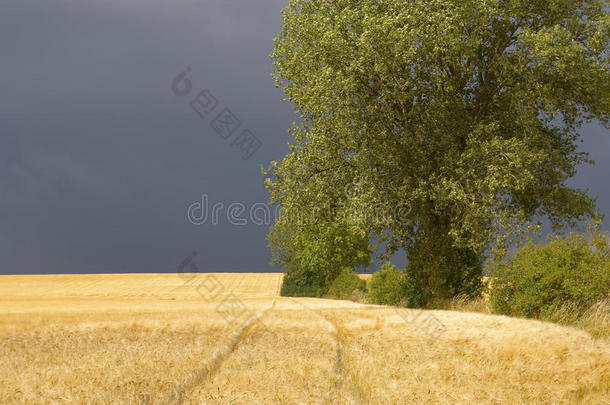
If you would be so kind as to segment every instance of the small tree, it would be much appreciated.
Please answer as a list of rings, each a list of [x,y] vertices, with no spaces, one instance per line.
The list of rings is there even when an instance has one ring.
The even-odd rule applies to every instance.
[[[344,226],[329,223],[297,225],[287,224],[281,222],[273,226],[268,236],[269,247],[272,251],[272,264],[281,266],[285,273],[282,291],[282,295],[297,295],[320,296],[326,293],[328,287],[344,268],[352,269],[360,265],[366,265],[370,264],[371,247],[367,235]]]

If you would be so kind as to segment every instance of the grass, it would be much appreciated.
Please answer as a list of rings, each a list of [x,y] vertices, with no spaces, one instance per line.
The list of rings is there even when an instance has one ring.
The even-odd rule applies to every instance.
[[[610,298],[598,302],[589,307],[583,312],[576,306],[569,303],[558,306],[551,312],[543,315],[542,319],[563,325],[576,327],[586,331],[596,338],[606,339],[610,342]]]
[[[556,323],[564,326],[573,327],[586,331],[594,338],[605,340],[610,342],[610,299],[605,299],[595,303],[583,312],[580,308],[573,304],[569,303],[555,307],[552,311],[541,315],[540,320]],[[491,314],[491,309],[488,297],[484,296],[476,299],[470,299],[466,297],[459,296],[453,299],[448,300],[440,304],[441,308],[454,311],[467,312],[477,312],[485,314]]]
[[[206,276],[200,275],[186,284],[178,275],[130,275],[0,276],[0,404],[84,403],[157,404],[174,403],[296,404],[493,403],[607,403],[610,396],[610,343],[579,330],[545,322],[476,313],[482,309],[481,303],[455,300],[450,310],[416,311],[406,317],[394,308],[323,299],[277,297],[281,274],[214,274],[223,287],[212,294],[197,294],[197,288]],[[241,303],[244,314],[231,323],[232,317],[216,309],[231,300]],[[606,306],[590,310],[589,319],[607,329]],[[425,323],[433,319],[444,327],[445,332],[435,337],[429,334]]]

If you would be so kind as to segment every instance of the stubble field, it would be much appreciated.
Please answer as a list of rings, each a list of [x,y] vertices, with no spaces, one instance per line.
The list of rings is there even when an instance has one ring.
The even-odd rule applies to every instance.
[[[131,274],[119,275],[0,276],[0,404],[90,403],[95,404],[183,403],[190,404],[394,404],[421,403],[471,404],[556,403],[610,404],[610,342],[592,339],[586,332],[542,322],[472,313],[444,311],[412,311],[341,301],[278,297],[281,274]]]

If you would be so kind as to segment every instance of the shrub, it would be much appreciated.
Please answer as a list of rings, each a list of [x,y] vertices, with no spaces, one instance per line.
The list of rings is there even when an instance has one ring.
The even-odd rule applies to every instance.
[[[409,302],[409,295],[418,295],[417,287],[415,286],[412,278],[407,276],[405,272],[400,270],[389,261],[382,266],[380,271],[374,273],[369,282],[369,297],[374,304],[385,305],[397,305],[406,300],[409,306],[417,305],[419,303]]]
[[[385,305],[396,305],[400,302],[404,295],[402,289],[403,275],[396,266],[388,262],[383,265],[381,270],[373,274],[368,284],[369,294],[371,301],[376,304]]]
[[[539,244],[529,243],[515,253],[509,260],[498,265],[493,273],[494,278],[491,287],[491,304],[493,313],[553,320],[569,307],[571,316],[579,316],[598,301],[608,297],[610,290],[610,253],[607,237],[596,230],[591,239],[582,234],[571,234],[567,236],[549,236],[547,243]]]
[[[303,271],[301,272],[285,272],[280,293],[281,296],[300,297],[298,296],[307,297],[322,297],[326,291],[323,281],[320,278],[318,274],[311,272]]]
[[[366,282],[355,274],[352,269],[345,267],[339,275],[331,284],[326,295],[330,298],[341,299],[354,299],[357,292],[366,292]]]

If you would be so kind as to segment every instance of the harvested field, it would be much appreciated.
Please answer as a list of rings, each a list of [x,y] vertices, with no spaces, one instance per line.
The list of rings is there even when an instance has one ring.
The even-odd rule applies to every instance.
[[[608,404],[610,396],[610,346],[606,341],[594,340],[586,332],[537,321],[463,312],[405,310],[333,300],[278,297],[281,274],[201,274],[192,276],[171,274],[126,274],[114,275],[0,276],[0,403],[108,403],[277,404],[323,403],[352,404],[440,403],[453,404],[494,403],[559,403]]]

